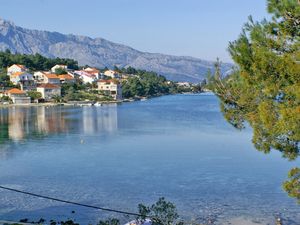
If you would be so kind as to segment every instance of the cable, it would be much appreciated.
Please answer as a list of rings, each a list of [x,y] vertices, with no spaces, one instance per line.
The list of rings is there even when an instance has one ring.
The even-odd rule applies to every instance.
[[[0,189],[2,189],[10,191],[27,195],[40,198],[51,200],[64,203],[80,206],[88,208],[90,208],[105,211],[118,213],[123,214],[143,217],[145,215],[143,215],[136,213],[129,212],[107,208],[95,206],[85,204],[69,201],[51,197],[37,194],[29,192],[19,190],[2,186],[0,184]]]

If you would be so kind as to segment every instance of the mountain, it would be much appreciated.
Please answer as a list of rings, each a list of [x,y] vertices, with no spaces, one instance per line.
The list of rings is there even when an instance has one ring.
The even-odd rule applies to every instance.
[[[135,68],[148,70],[149,71],[154,71],[165,76],[170,80],[181,81],[200,82],[205,76],[207,70],[213,68],[213,62],[185,56],[175,56],[153,53],[142,52],[127,46],[111,42],[102,38],[91,38],[86,36],[82,36],[69,34],[67,35],[56,32],[52,32],[26,29],[18,26],[11,22],[0,18],[0,52],[8,49],[12,52],[16,52],[26,54],[33,54],[38,53],[47,57],[51,57],[71,58],[77,60],[80,65],[88,65],[102,68],[106,66],[111,68],[115,65],[119,67],[124,67],[131,66]],[[225,64],[221,67],[223,72],[230,70],[232,64]]]

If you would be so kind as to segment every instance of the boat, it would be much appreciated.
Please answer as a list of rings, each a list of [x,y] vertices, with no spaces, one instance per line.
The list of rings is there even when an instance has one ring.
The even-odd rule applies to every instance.
[[[102,103],[97,102],[93,105],[97,107],[103,106],[102,105]]]

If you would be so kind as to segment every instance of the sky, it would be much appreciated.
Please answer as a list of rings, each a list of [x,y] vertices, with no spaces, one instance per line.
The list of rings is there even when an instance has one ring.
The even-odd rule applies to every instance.
[[[191,56],[207,60],[214,60],[218,57],[224,62],[232,62],[227,50],[229,42],[237,39],[248,16],[252,15],[255,20],[260,20],[268,16],[266,12],[266,0],[260,0],[147,0],[0,0],[0,17],[13,22],[19,26],[32,29],[55,31],[67,34],[75,34],[93,37],[101,37],[111,41],[129,46],[142,51],[175,55]]]

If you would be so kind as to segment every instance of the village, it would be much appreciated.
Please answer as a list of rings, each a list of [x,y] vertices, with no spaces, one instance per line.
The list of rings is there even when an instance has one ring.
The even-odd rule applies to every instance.
[[[77,82],[83,82],[81,83],[97,86],[93,88],[103,95],[109,97],[115,101],[122,101],[122,88],[121,84],[122,80],[129,78],[123,74],[123,76],[112,70],[107,70],[102,73],[96,68],[87,67],[81,70],[72,70],[67,67],[67,65],[56,65],[52,67],[50,71],[40,71],[30,72],[26,66],[18,64],[14,64],[7,68],[7,75],[12,84],[16,86],[16,87],[0,92],[0,97],[4,100],[8,100],[3,102],[7,104],[11,103],[16,104],[25,104],[45,102],[54,102],[62,96],[62,84],[73,84]],[[35,99],[29,96],[29,93],[36,93],[38,97]]]
[[[77,104],[81,101],[81,104],[102,104],[98,102],[114,102],[131,101],[138,98],[139,100],[147,98],[143,94],[135,93],[139,88],[137,83],[141,78],[135,74],[122,73],[121,69],[118,71],[109,69],[99,70],[99,69],[87,66],[77,70],[68,68],[68,65],[59,64],[55,65],[48,71],[33,71],[28,69],[25,65],[19,64],[14,64],[6,68],[7,74],[7,79],[10,81],[11,87],[6,87],[0,90],[1,105],[9,105],[13,104],[22,105],[46,103],[67,103]],[[196,90],[198,87],[187,82],[174,82],[166,80],[163,76],[158,76],[158,81],[149,88],[148,97],[151,92],[151,88],[156,89],[155,85],[160,82],[165,86],[166,90],[160,91],[167,94],[170,92],[176,93],[181,92],[188,92],[192,90]],[[85,87],[81,91],[81,98],[73,96],[76,90],[72,87],[81,85]],[[121,87],[125,84],[125,90]],[[122,93],[125,92],[125,99]],[[169,88],[174,89],[172,92]],[[69,94],[71,97],[67,98]],[[130,99],[126,97],[131,97]]]

